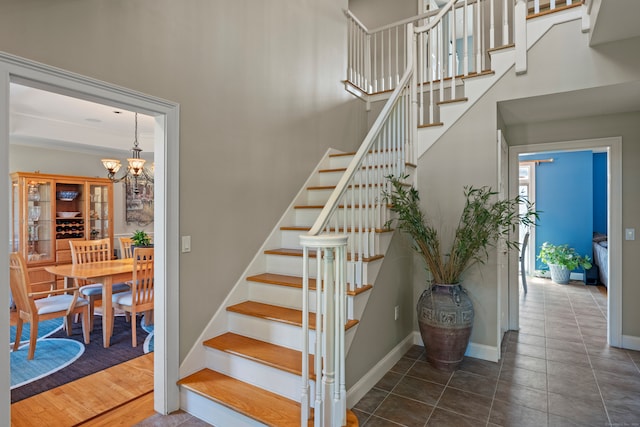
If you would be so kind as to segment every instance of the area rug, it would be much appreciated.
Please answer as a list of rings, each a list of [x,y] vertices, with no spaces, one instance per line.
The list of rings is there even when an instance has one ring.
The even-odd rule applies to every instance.
[[[43,322],[39,325],[39,337],[42,331],[43,338],[38,339],[34,360],[27,361],[28,340],[15,352],[11,352],[11,399],[13,403],[129,360],[153,350],[153,325],[147,325],[141,318],[137,318],[137,347],[131,346],[131,326],[123,316],[116,316],[110,347],[104,349],[102,337],[102,316],[95,316],[93,330],[90,337],[90,344],[84,345],[82,337],[82,329],[80,323],[74,324],[71,337],[60,327],[45,337]]]
[[[62,328],[63,324],[63,318],[57,318],[39,322],[38,333],[38,339],[44,338],[54,333]],[[30,323],[24,323],[21,336],[21,343],[28,342],[30,335]],[[12,346],[15,340],[16,330],[16,326],[10,326],[10,342]]]

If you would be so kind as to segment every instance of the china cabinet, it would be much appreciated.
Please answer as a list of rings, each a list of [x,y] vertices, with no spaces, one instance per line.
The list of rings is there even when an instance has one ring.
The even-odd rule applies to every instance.
[[[21,172],[11,173],[12,190],[11,195],[11,231],[10,250],[22,253],[26,261],[34,291],[43,290],[54,279],[43,268],[53,264],[66,264],[71,262],[69,239],[81,239],[85,240],[109,238],[113,248],[113,223],[112,219],[113,193],[113,185],[110,179]]]

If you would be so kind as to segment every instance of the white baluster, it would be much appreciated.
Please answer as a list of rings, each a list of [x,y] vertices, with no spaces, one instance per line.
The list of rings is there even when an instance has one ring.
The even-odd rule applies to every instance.
[[[468,24],[469,17],[468,16],[468,6],[467,1],[469,0],[464,0],[463,13],[462,11],[463,17],[463,53],[464,57],[463,62],[463,73],[465,76],[469,75],[469,62],[468,39],[469,38],[468,29],[469,25]]]
[[[451,99],[456,99],[456,75],[458,71],[457,47],[456,28],[456,12],[455,8],[450,12],[451,28],[451,92]]]
[[[303,286],[302,317],[302,336],[303,340],[302,347],[302,379],[301,402],[301,425],[306,425],[307,421],[310,417],[310,405],[309,365],[309,326],[308,322],[309,316],[309,274],[308,270],[309,254],[307,246],[303,246],[303,278],[302,282]]]
[[[495,6],[494,4],[495,0],[489,0],[490,4],[490,18],[489,16],[490,21],[489,38],[489,48],[492,49],[495,47]]]
[[[509,44],[509,19],[508,0],[504,0],[503,5],[503,26],[502,45],[504,46]]]

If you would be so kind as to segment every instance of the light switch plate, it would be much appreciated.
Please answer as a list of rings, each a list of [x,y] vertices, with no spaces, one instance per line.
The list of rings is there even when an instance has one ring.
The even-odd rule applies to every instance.
[[[186,253],[191,251],[191,236],[182,236],[182,247],[181,249],[182,253]]]
[[[635,228],[626,228],[625,231],[625,240],[631,241],[635,240]]]

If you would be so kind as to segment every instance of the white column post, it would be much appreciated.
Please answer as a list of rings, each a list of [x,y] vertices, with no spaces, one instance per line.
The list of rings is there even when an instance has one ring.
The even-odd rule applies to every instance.
[[[526,26],[527,4],[526,0],[517,0],[514,11],[515,53],[516,54],[515,67],[516,74],[522,74],[527,72],[527,31]]]

